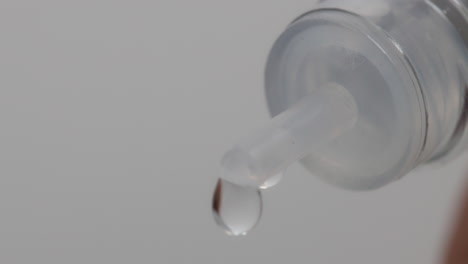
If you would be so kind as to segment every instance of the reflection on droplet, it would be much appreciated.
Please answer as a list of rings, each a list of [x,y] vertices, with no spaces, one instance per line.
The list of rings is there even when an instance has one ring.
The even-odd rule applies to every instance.
[[[255,227],[261,216],[262,210],[262,199],[260,190],[248,187],[239,186],[220,179],[218,182],[214,192],[212,207],[215,221],[219,226],[225,230],[227,234],[235,236],[246,235],[251,229]]]
[[[275,175],[270,178],[259,187],[261,189],[268,189],[275,186],[282,180],[284,173],[285,172],[281,172]]]

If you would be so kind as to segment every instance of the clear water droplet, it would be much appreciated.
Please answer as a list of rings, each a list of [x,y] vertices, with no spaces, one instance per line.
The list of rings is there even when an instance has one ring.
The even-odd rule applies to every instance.
[[[282,180],[284,173],[284,171],[277,174],[270,178],[259,187],[259,188],[265,190],[263,189],[268,189],[275,186]]]
[[[258,222],[261,216],[262,210],[262,199],[260,190],[248,187],[239,186],[221,179],[218,182],[214,192],[212,208],[215,220],[218,225],[225,230],[228,235],[237,236],[246,235]]]

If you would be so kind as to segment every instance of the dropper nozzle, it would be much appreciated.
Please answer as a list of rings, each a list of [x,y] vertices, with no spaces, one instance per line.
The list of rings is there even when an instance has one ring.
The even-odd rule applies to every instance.
[[[353,98],[346,89],[337,84],[329,84],[311,93],[292,107],[277,116],[265,127],[239,143],[226,153],[222,158],[221,165],[224,171],[221,178],[238,185],[258,188],[286,169],[290,165],[307,155],[318,150],[345,132],[355,124],[357,117],[357,107]]]

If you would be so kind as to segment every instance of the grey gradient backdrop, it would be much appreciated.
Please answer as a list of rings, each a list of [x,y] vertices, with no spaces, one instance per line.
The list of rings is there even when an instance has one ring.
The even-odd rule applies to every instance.
[[[211,192],[219,172],[218,163],[221,154],[240,136],[264,123],[268,117],[262,92],[262,74],[266,55],[275,38],[292,19],[314,5],[312,0],[269,1],[171,0],[81,0],[72,1],[0,0],[0,263],[225,263],[368,263],[391,264],[437,263],[443,248],[464,178],[462,173],[466,155],[445,167],[422,168],[402,180],[383,189],[368,193],[346,192],[324,184],[298,166],[291,168],[283,184],[266,194],[263,221],[250,236],[239,240],[227,237],[214,225],[210,210]]]

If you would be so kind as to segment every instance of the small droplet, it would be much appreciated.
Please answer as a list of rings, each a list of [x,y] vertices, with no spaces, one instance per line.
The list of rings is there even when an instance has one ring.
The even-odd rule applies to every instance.
[[[259,188],[265,190],[263,189],[268,189],[275,186],[282,180],[284,173],[285,172],[281,172],[275,175],[270,178],[259,187]]]
[[[218,182],[214,192],[212,207],[215,221],[219,226],[225,230],[228,235],[237,236],[246,235],[258,222],[261,216],[262,210],[262,200],[260,190],[248,187],[239,186],[221,179]]]

